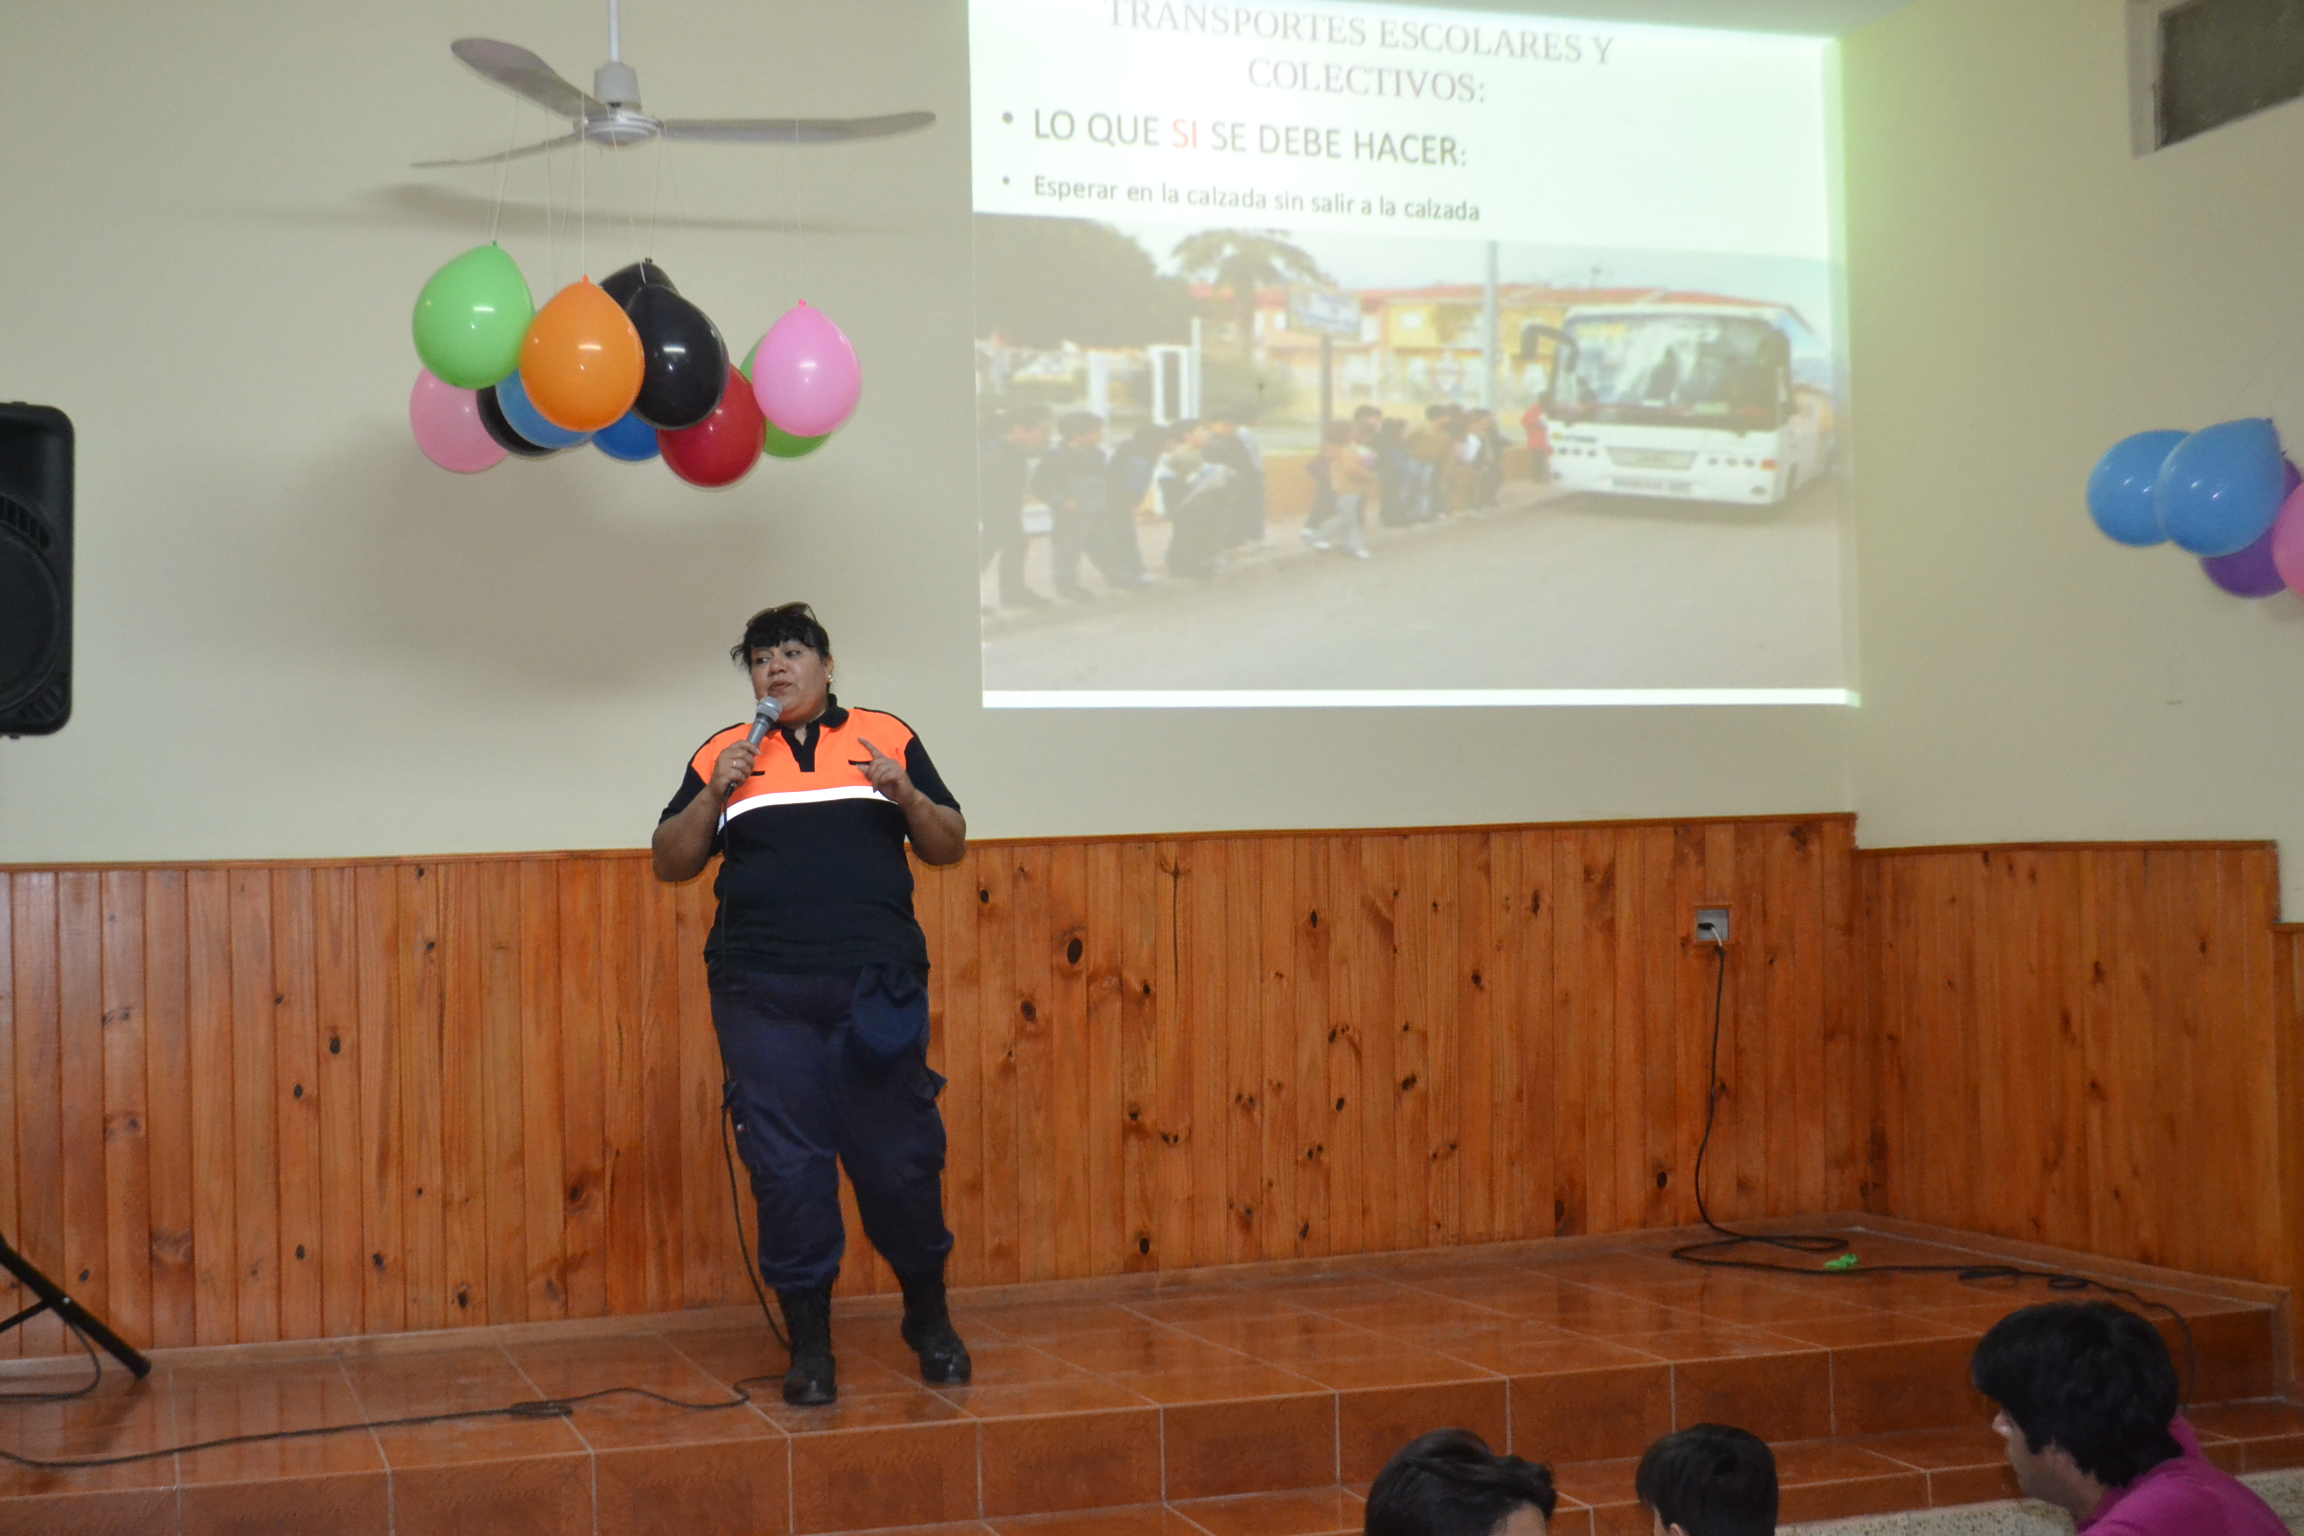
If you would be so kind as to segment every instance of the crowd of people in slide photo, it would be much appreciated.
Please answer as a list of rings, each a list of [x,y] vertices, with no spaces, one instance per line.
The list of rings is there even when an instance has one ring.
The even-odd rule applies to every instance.
[[[1314,452],[1271,462],[1245,412],[1140,426],[1113,443],[1104,417],[1084,410],[1056,414],[1027,400],[988,413],[979,446],[982,568],[998,572],[994,608],[1011,610],[1096,601],[1103,594],[1131,592],[1170,578],[1205,582],[1255,552],[1296,548],[1361,560],[1372,559],[1368,529],[1426,524],[1498,505],[1509,445],[1492,410],[1432,404],[1419,421],[1388,415],[1372,404],[1322,426]],[[1544,424],[1534,410],[1523,423],[1533,474],[1542,480],[1547,456]],[[1047,592],[1027,581],[1027,558],[1036,537],[1047,543]],[[1300,522],[1274,514],[1275,502],[1303,508]],[[1301,474],[1309,484],[1290,488],[1280,477]]]

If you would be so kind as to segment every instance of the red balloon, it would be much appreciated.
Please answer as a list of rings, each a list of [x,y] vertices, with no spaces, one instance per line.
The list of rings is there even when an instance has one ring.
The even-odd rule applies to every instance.
[[[712,414],[693,426],[677,430],[658,430],[657,436],[664,461],[683,481],[705,488],[725,487],[741,479],[761,459],[767,422],[748,384],[734,367],[730,367],[730,385]]]

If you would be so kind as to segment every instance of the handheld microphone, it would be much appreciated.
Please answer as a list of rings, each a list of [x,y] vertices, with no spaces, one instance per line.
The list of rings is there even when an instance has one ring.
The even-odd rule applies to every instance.
[[[773,696],[763,696],[758,703],[746,744],[750,748],[757,749],[770,728],[775,725],[780,716],[780,705]]]

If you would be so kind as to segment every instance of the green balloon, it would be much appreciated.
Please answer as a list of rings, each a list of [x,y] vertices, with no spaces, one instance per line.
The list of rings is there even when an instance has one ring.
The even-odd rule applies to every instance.
[[[830,433],[812,437],[799,437],[786,432],[770,421],[766,426],[765,454],[784,459],[796,459],[812,453],[829,440]]]
[[[416,303],[412,325],[415,347],[424,366],[444,383],[474,390],[498,383],[518,368],[523,337],[535,313],[531,293],[515,261],[494,243],[465,252],[438,270],[426,283]]]
[[[756,340],[745,356],[738,370],[749,382],[752,378],[754,362],[761,343],[760,339]]]

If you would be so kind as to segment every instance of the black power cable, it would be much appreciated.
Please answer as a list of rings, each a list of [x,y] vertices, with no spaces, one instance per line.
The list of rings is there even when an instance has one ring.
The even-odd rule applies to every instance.
[[[1730,1229],[1713,1218],[1706,1203],[1704,1177],[1706,1153],[1715,1128],[1718,1103],[1729,1093],[1718,1067],[1726,968],[1726,943],[1719,942],[1710,1055],[1706,1119],[1693,1172],[1695,1200],[1701,1224],[1718,1236],[1672,1249],[1671,1259],[1701,1267],[1831,1279],[1883,1274],[1950,1275],[1962,1283],[2042,1281],[2051,1292],[2097,1291],[2132,1303],[2137,1309],[2162,1311],[2176,1323],[2184,1338],[2186,1358],[2185,1402],[2191,1402],[2198,1380],[2198,1350],[2191,1324],[2177,1308],[2106,1281],[2074,1272],[2002,1263],[1969,1264],[1861,1263],[1845,1237],[1828,1233],[1747,1233]],[[1746,1247],[1767,1247],[1790,1252],[1839,1257],[1820,1265],[1722,1256]]]

